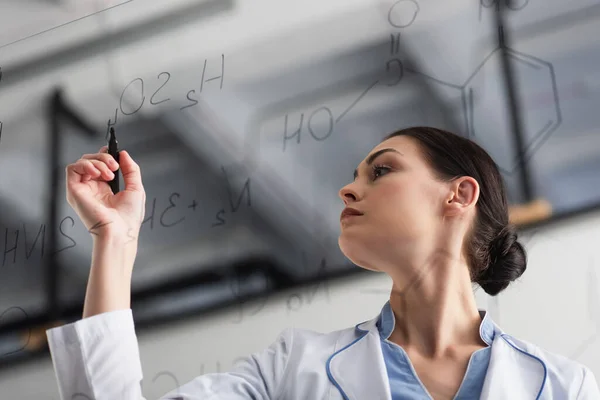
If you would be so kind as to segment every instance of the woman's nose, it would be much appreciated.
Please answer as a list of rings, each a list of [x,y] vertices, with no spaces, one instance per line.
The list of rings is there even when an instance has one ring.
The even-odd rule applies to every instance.
[[[358,200],[358,195],[355,189],[353,189],[352,184],[351,184],[344,186],[339,192],[339,196],[345,204],[347,204],[351,202],[354,202]]]

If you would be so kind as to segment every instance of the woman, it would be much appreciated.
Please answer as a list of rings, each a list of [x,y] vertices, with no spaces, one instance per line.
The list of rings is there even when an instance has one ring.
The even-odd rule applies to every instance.
[[[490,156],[475,143],[448,132],[428,127],[414,127],[393,133],[372,150],[354,173],[354,180],[339,192],[346,207],[341,216],[340,250],[358,266],[387,274],[394,280],[391,295],[378,316],[348,329],[322,334],[300,329],[285,329],[269,347],[244,359],[228,373],[203,375],[164,396],[162,399],[389,399],[600,399],[600,391],[589,368],[503,333],[486,312],[477,309],[471,284],[478,283],[489,295],[497,295],[526,270],[526,254],[508,220],[507,203],[501,176]],[[114,196],[104,181],[111,180],[118,167],[104,147],[99,153],[86,155],[67,167],[67,199],[94,237],[92,262],[82,321],[48,330],[48,339],[62,398],[69,399],[78,391],[92,399],[143,399],[140,389],[142,374],[130,305],[130,284],[140,227],[144,214],[145,196],[139,168],[125,150],[119,156],[126,189]]]

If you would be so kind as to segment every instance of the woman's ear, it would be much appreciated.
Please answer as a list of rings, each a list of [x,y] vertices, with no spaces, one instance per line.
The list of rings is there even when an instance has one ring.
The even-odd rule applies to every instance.
[[[467,209],[474,207],[476,204],[479,196],[480,190],[478,182],[473,177],[463,176],[452,181],[450,188],[450,192],[445,205],[453,209],[457,212],[462,212]]]

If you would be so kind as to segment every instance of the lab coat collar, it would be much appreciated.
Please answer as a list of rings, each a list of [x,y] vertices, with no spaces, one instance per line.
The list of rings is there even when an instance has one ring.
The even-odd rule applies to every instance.
[[[389,300],[383,305],[383,307],[376,322],[376,325],[382,339],[389,339],[395,327],[395,316],[392,310]],[[490,347],[496,334],[503,334],[499,327],[495,324],[489,315],[485,310],[479,310],[479,313],[481,320],[479,331],[481,339]]]
[[[541,359],[527,351],[527,345],[504,333],[492,320],[486,311],[479,310],[482,320],[480,331],[481,338],[492,346],[492,351],[481,397],[489,400],[520,399],[540,399],[547,377],[547,367]],[[350,343],[330,356],[327,362],[327,372],[330,380],[339,390],[345,400],[372,398],[387,400],[391,400],[389,381],[381,347],[381,334],[378,328],[378,322],[385,313],[388,302],[377,317],[356,325]]]
[[[358,337],[329,357],[326,367],[330,381],[338,388],[344,400],[376,399],[387,400],[392,400],[387,373],[376,325],[377,317],[356,326]]]

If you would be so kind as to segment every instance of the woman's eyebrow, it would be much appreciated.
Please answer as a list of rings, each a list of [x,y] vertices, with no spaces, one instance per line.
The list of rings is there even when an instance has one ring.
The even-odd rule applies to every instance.
[[[367,159],[366,158],[366,163],[367,165],[371,165],[374,161],[376,158],[385,153],[389,152],[393,152],[398,154],[404,156],[404,154],[393,148],[387,148],[379,150],[378,151],[369,155]],[[358,172],[356,168],[354,171],[353,178],[356,179],[358,175]]]

